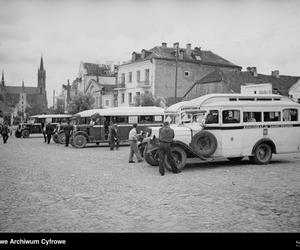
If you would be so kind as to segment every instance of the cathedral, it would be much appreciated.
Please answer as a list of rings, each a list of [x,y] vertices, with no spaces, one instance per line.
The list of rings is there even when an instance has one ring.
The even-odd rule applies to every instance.
[[[41,57],[40,66],[38,70],[37,76],[38,80],[37,83],[37,87],[31,87],[25,86],[24,81],[22,81],[22,86],[7,86],[5,82],[4,72],[2,70],[2,74],[0,86],[0,100],[3,106],[9,107],[9,110],[12,111],[15,117],[20,111],[23,114],[28,112],[28,110],[31,110],[31,113],[38,113],[36,114],[44,113],[47,109],[46,81],[46,71],[44,68],[43,57]],[[8,112],[7,108],[6,110],[2,110],[2,113]]]

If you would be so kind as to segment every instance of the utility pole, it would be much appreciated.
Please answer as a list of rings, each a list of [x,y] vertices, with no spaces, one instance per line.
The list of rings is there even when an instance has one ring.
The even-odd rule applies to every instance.
[[[178,69],[178,57],[179,43],[177,42],[173,44],[175,45],[174,46],[176,50],[176,57],[175,66],[176,64],[175,73],[175,103],[177,103],[177,77],[178,73],[177,75]]]

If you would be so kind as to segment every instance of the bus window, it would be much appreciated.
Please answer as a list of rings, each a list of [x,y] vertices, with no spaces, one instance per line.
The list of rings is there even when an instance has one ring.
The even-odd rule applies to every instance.
[[[281,121],[281,114],[280,116],[281,112],[279,111],[275,111],[277,112],[264,112],[264,122],[280,121]]]
[[[114,118],[113,116],[111,120],[113,121],[113,123],[121,124],[124,123],[128,123],[128,116],[114,116]]]
[[[283,121],[298,121],[298,110],[296,109],[284,109],[283,112]]]
[[[210,110],[208,114],[206,119],[205,124],[218,124],[219,122],[219,115],[218,110]]]
[[[149,123],[154,122],[154,116],[140,116],[139,119],[139,123]]]
[[[223,120],[223,124],[234,123],[240,123],[240,111],[238,110],[226,110],[222,112]]]
[[[261,112],[243,112],[243,122],[261,122],[261,118],[262,118]]]

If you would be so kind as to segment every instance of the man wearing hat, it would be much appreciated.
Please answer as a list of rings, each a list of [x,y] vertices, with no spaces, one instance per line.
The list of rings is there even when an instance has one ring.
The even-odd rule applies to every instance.
[[[68,120],[67,123],[66,127],[65,125],[63,129],[65,134],[65,146],[68,147],[69,143],[69,141],[71,134],[73,130],[73,126],[70,124],[70,120]]]
[[[173,141],[174,135],[174,131],[170,126],[169,122],[165,121],[163,126],[159,131],[159,171],[162,176],[165,174],[165,165],[164,160],[166,155],[171,166],[173,174],[174,173],[179,173],[180,171],[177,167],[176,163],[172,155],[171,150],[171,144]]]

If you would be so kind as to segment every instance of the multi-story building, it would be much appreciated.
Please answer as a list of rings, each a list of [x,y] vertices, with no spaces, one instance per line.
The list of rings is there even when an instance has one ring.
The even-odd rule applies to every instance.
[[[112,107],[116,106],[117,92],[113,90],[116,86],[116,81],[117,69],[116,65],[110,64],[103,64],[87,63],[81,61],[80,63],[78,76],[73,82],[71,86],[70,93],[70,99],[76,95],[81,94],[91,94],[94,98],[95,101],[92,108],[101,108]]]
[[[118,91],[118,106],[127,106],[134,105],[136,98],[143,93],[151,93],[156,96],[162,97],[166,99],[169,105],[175,102],[180,100],[189,88],[198,80],[202,78],[206,75],[212,72],[217,68],[230,71],[240,71],[241,67],[232,63],[210,51],[202,50],[199,46],[192,49],[191,44],[187,44],[185,48],[180,48],[178,43],[174,43],[173,47],[167,47],[166,42],[161,45],[148,50],[143,49],[141,53],[133,52],[130,61],[119,65],[118,76],[118,86],[116,90]]]

